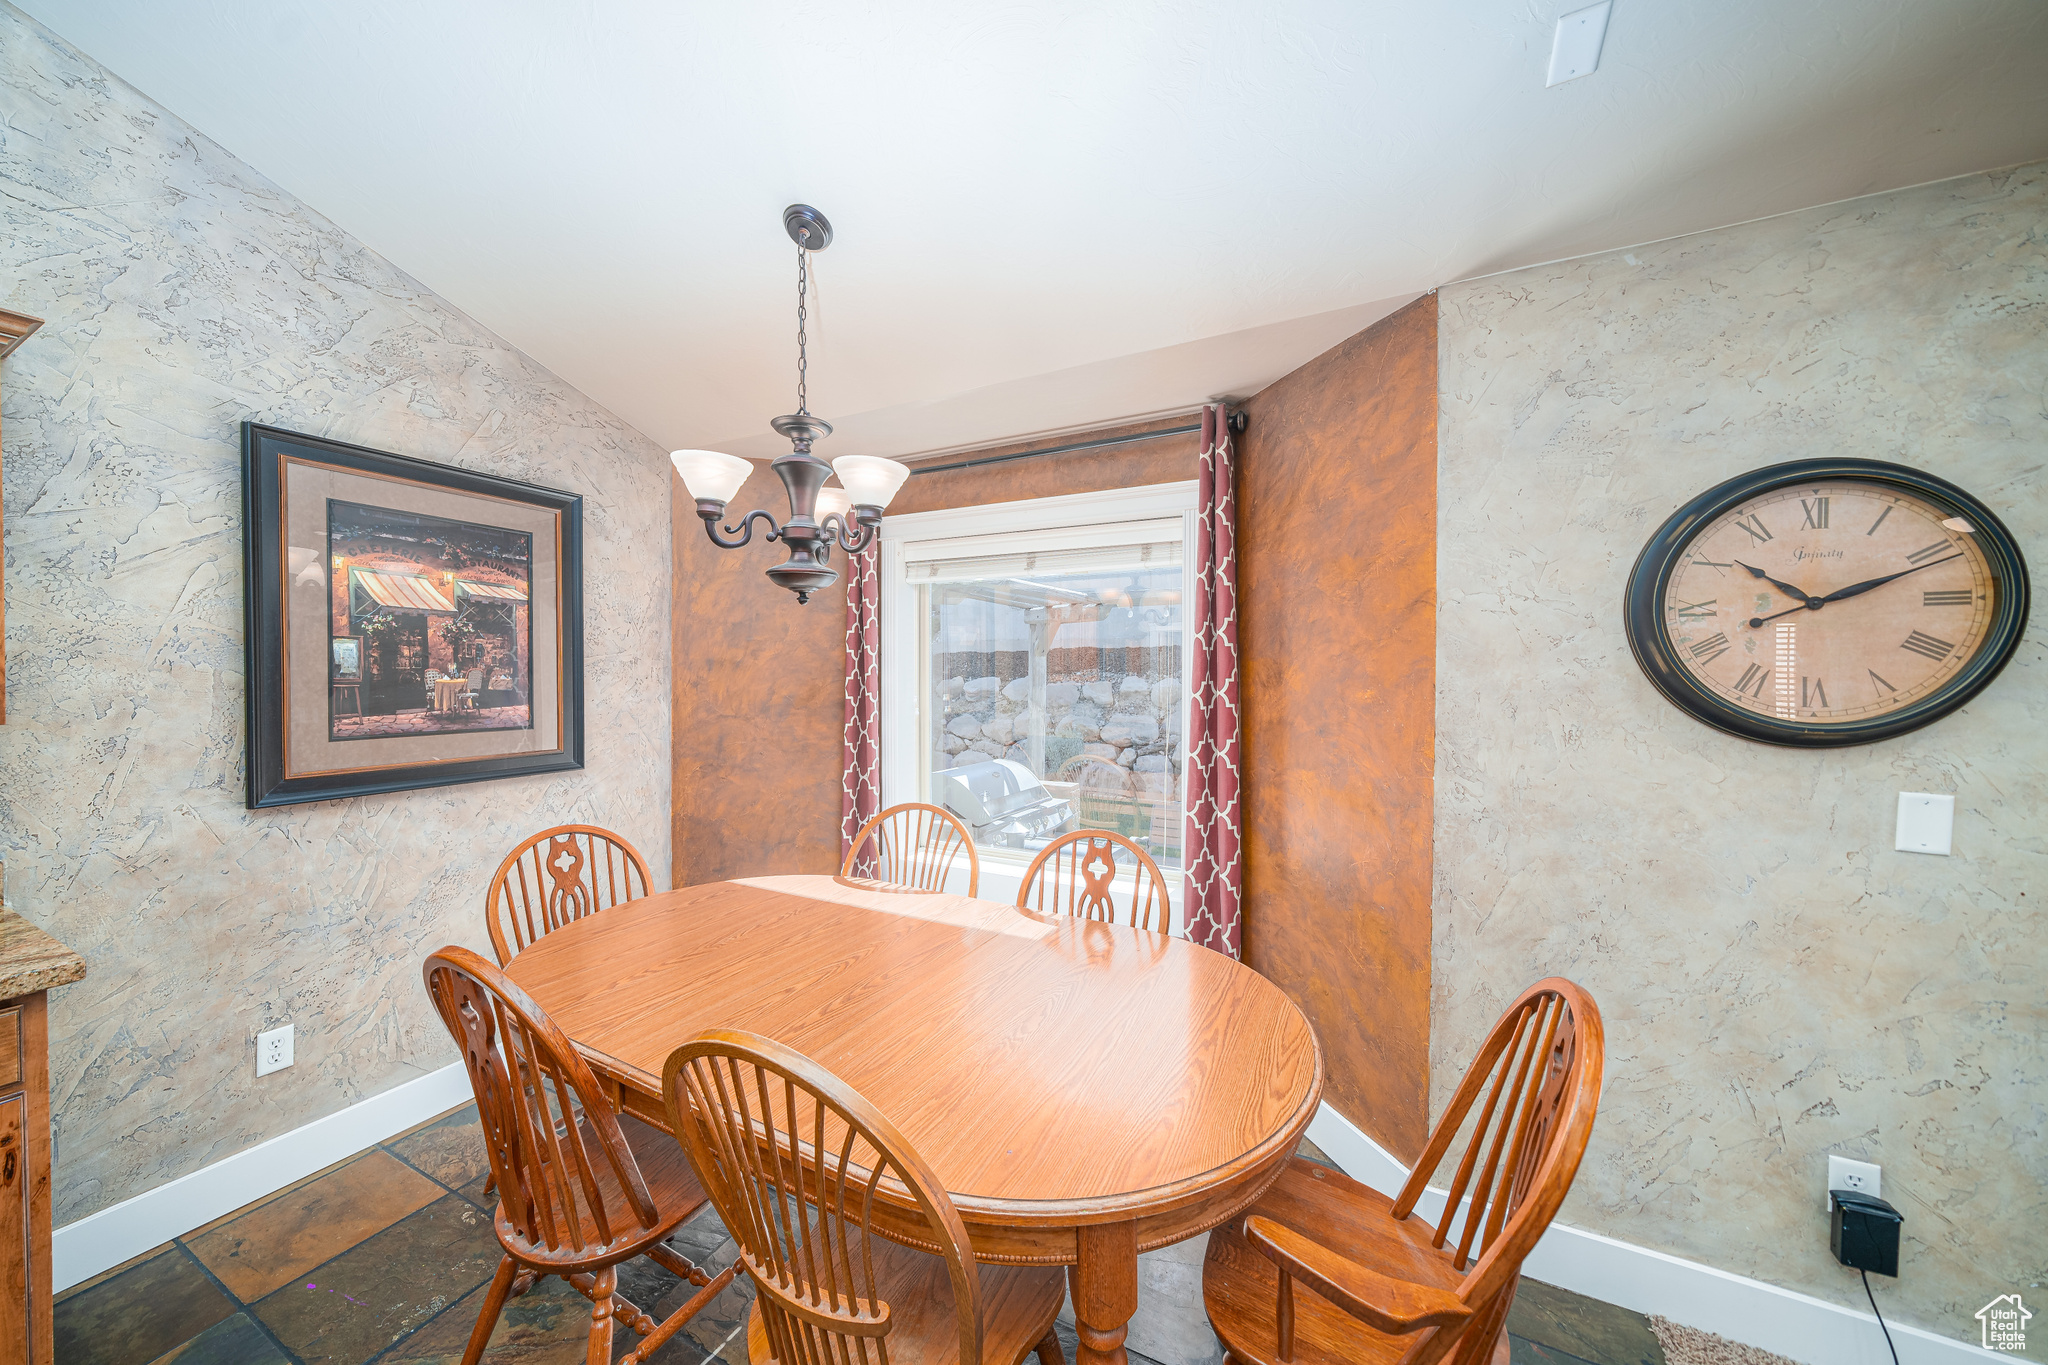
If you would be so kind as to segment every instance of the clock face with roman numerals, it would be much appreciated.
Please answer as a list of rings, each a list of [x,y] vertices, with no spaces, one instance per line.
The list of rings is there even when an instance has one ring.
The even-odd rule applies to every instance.
[[[1628,615],[1631,644],[1653,683],[1682,708],[1716,727],[1767,742],[1819,746],[1866,742],[1917,728],[1960,706],[1990,681],[2018,645],[2026,620],[2028,584],[2017,546],[1989,508],[1941,479],[1899,466],[1857,459],[1780,465],[1732,480],[1682,508],[1650,542],[1630,579]]]

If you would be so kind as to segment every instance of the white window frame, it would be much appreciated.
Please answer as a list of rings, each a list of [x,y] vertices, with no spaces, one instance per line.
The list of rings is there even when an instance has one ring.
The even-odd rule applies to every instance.
[[[1182,735],[1186,737],[1195,624],[1193,617],[1198,480],[887,516],[880,541],[879,688],[881,798],[883,806],[922,800],[918,773],[924,699],[919,685],[918,586],[908,580],[906,565],[936,549],[968,553],[973,546],[943,543],[1001,537],[989,552],[1127,544],[1136,524],[1179,517],[1182,531]],[[978,897],[1009,902],[1017,896],[1027,861],[983,854]],[[1183,876],[1167,874],[1172,933],[1183,931]],[[965,893],[965,858],[958,860],[949,889]],[[1181,800],[1185,812],[1188,763],[1183,762]]]

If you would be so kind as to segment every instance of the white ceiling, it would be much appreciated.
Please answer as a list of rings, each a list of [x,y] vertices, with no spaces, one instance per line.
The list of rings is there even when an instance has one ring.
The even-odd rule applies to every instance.
[[[838,239],[820,258],[810,406],[840,428],[820,454],[909,453],[1247,394],[1422,290],[1456,279],[2048,155],[2048,3],[2019,0],[1616,0],[1599,71],[1553,89],[1543,84],[1555,19],[1585,0],[1236,0],[681,4],[652,0],[18,0],[24,8],[445,297],[664,444],[775,454],[766,418],[793,408],[794,250],[779,225],[785,203],[809,201],[831,216]]]

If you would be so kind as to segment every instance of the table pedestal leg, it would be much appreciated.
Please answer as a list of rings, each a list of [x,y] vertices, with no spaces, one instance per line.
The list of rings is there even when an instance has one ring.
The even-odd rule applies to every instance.
[[[1074,1306],[1078,1341],[1076,1365],[1128,1365],[1125,1344],[1129,1320],[1137,1305],[1137,1257],[1134,1222],[1079,1228],[1077,1264],[1068,1273]]]

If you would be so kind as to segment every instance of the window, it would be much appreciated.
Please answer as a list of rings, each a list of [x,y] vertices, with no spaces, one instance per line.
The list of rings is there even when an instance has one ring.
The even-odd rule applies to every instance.
[[[1057,835],[1079,828],[1113,829],[1144,848],[1168,875],[1177,907],[1184,823],[1186,686],[1192,597],[1184,547],[1190,538],[1197,486],[1192,482],[900,516],[884,522],[881,680],[884,802],[923,801],[950,809],[969,827],[982,860],[982,896],[1010,899],[1031,859]]]

